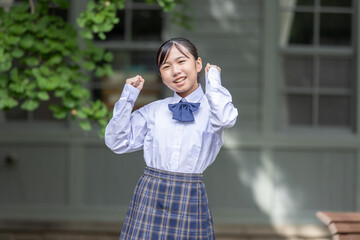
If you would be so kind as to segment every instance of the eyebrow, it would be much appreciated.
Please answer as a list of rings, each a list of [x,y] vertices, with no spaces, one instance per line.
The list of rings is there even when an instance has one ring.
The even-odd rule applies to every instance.
[[[184,56],[180,56],[175,59],[175,61],[180,59],[183,58],[189,58],[187,56],[183,55]],[[163,63],[159,66],[165,65],[163,64],[168,64],[167,60],[166,62]]]

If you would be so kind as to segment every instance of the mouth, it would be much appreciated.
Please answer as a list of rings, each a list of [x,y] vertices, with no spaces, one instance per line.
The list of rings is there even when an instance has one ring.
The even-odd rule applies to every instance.
[[[174,83],[179,83],[183,82],[186,78],[185,76],[183,77],[179,77],[174,80]]]

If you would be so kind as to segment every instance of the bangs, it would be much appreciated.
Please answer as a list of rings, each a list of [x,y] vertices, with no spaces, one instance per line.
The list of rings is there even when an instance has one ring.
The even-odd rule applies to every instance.
[[[169,53],[172,47],[175,46],[182,54],[188,58],[190,57],[185,53],[181,47],[181,44],[179,44],[176,42],[171,41],[166,43],[159,49],[159,53],[156,55],[159,56],[157,60],[158,70],[162,64],[167,60]]]

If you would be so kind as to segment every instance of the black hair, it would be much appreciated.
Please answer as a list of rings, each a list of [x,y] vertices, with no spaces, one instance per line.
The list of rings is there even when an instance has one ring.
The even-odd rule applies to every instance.
[[[159,49],[157,53],[156,59],[158,71],[160,74],[160,66],[166,61],[169,54],[171,48],[174,46],[183,54],[187,57],[190,58],[187,54],[185,54],[183,50],[180,46],[186,48],[196,61],[198,58],[198,53],[196,48],[194,44],[187,39],[183,38],[172,38],[162,44]],[[197,78],[198,83],[200,79],[200,73],[198,73]]]

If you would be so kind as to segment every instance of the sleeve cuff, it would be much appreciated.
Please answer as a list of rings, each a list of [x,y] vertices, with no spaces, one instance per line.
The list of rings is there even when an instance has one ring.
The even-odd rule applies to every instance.
[[[129,84],[125,84],[122,96],[120,97],[122,98],[126,98],[126,100],[131,102],[134,103],[138,97],[140,90],[134,87]]]
[[[219,70],[214,67],[211,67],[208,72],[207,75],[207,82],[208,82],[212,84],[216,84],[221,85],[221,79]]]

